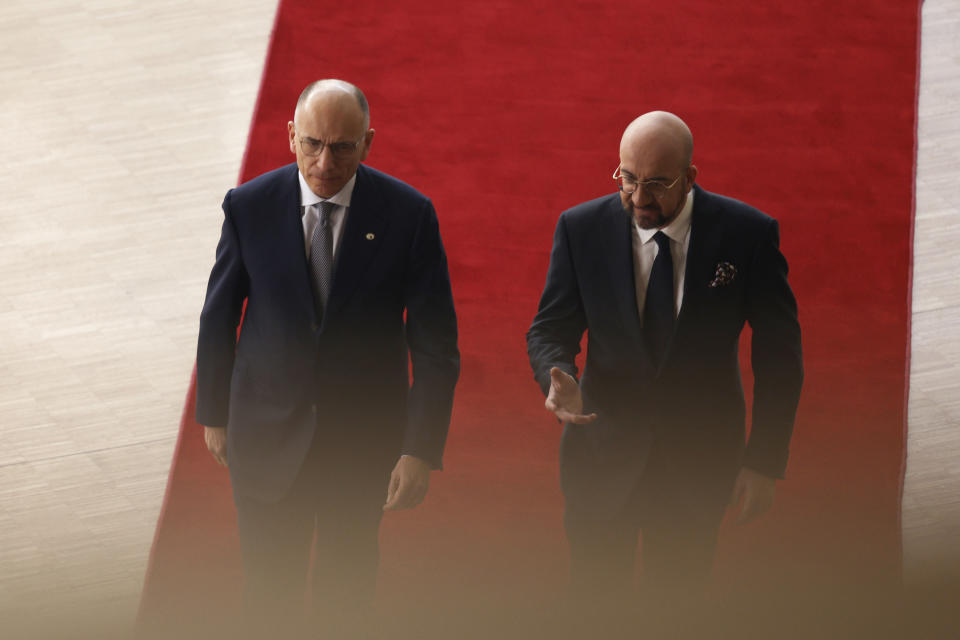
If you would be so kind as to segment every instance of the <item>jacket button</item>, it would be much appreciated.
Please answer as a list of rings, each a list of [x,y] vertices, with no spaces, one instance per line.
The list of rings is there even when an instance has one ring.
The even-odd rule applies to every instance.
[[[320,326],[315,323],[311,323],[311,330],[314,332],[318,331]]]

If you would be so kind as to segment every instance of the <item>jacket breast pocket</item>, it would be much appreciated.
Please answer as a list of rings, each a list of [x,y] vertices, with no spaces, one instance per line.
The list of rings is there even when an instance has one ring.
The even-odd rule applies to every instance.
[[[736,282],[729,284],[706,288],[699,297],[699,303],[697,313],[704,320],[724,323],[742,318],[745,301],[745,291],[742,283]]]

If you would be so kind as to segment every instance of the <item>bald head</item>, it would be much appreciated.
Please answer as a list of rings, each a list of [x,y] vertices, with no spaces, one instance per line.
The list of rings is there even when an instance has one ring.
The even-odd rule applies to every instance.
[[[654,152],[665,158],[676,159],[678,169],[684,169],[691,164],[693,153],[693,138],[689,127],[676,115],[663,111],[652,111],[640,116],[630,123],[622,136],[620,149],[622,158],[625,148],[629,153],[638,147],[647,147],[649,152]]]
[[[362,115],[364,129],[369,128],[370,120],[369,106],[364,94],[359,88],[351,83],[336,79],[322,79],[314,82],[305,87],[297,101],[294,117],[294,121],[297,121],[298,117],[306,108],[317,100],[328,102],[334,101],[343,103],[343,107],[348,108],[354,105]]]
[[[662,111],[653,111],[640,116],[628,125],[623,134],[620,145],[620,174],[633,183],[633,190],[628,193],[621,190],[620,197],[625,209],[632,214],[640,228],[662,228],[676,219],[686,201],[686,195],[696,179],[697,169],[692,165],[693,137],[687,125],[676,115]]]

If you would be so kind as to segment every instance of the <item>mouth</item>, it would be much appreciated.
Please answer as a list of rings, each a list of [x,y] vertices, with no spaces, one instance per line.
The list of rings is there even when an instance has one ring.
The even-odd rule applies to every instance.
[[[661,210],[657,207],[634,207],[633,209],[634,213],[638,215],[653,216],[657,216],[661,214]]]
[[[663,218],[661,209],[657,207],[642,207],[634,206],[631,212],[636,224],[642,228],[650,228],[659,227],[663,222]]]

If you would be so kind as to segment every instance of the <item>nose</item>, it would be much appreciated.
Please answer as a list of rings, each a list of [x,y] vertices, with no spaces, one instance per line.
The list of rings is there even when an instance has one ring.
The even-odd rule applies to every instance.
[[[632,203],[637,207],[647,207],[654,199],[647,195],[646,189],[641,184],[630,196]]]
[[[332,169],[335,164],[335,159],[329,145],[325,145],[316,160],[318,169],[322,172]]]

